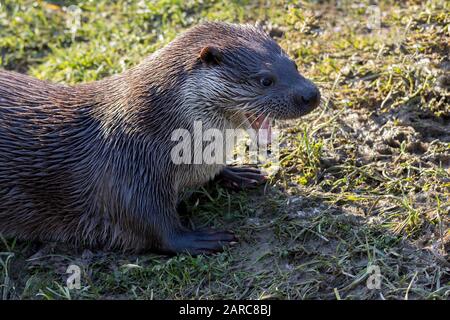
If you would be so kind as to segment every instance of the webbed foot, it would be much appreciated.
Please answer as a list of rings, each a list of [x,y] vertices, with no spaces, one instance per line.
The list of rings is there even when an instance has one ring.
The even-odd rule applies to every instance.
[[[163,249],[164,252],[169,253],[188,253],[192,255],[209,254],[222,251],[227,246],[232,245],[237,243],[237,238],[232,232],[224,231],[204,230],[206,231],[182,231],[172,236],[167,247]]]
[[[262,183],[267,179],[266,175],[262,173],[259,169],[248,167],[236,167],[228,166],[223,169],[223,171],[219,174],[218,178],[223,182],[225,186],[235,190],[241,190],[248,187],[254,187]]]

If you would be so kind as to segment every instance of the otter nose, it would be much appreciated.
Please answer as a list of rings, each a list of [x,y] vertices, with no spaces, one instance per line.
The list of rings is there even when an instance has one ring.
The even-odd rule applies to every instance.
[[[294,95],[294,102],[298,105],[303,106],[301,107],[306,107],[310,110],[315,109],[313,108],[317,107],[320,102],[320,93],[318,89],[314,88],[315,89],[310,89],[306,91],[300,92]]]

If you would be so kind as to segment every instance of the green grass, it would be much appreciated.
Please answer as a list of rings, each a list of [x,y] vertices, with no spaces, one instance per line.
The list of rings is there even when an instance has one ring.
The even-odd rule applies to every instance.
[[[184,255],[165,257],[152,254],[132,255],[77,249],[58,244],[34,243],[3,239],[0,243],[0,297],[4,299],[162,299],[166,298],[237,299],[450,299],[449,231],[450,183],[449,22],[449,6],[447,1],[382,1],[379,5],[382,19],[379,28],[367,28],[371,15],[367,8],[368,1],[342,1],[337,5],[331,2],[281,1],[269,5],[262,1],[186,1],[166,0],[144,1],[20,1],[0,0],[0,64],[3,69],[14,70],[52,81],[71,83],[97,80],[122,71],[165,44],[186,28],[204,20],[261,23],[296,61],[301,71],[320,86],[324,97],[320,108],[302,119],[284,124],[281,168],[263,188],[236,193],[213,184],[198,190],[186,203],[189,213],[182,216],[185,223],[197,227],[211,225],[236,231],[241,243],[220,254],[194,257]],[[66,269],[71,263],[81,267],[81,290],[66,288]],[[70,11],[65,8],[74,3],[82,10],[80,27],[73,33],[70,28]],[[381,274],[381,289],[368,289],[369,266],[379,266]]]

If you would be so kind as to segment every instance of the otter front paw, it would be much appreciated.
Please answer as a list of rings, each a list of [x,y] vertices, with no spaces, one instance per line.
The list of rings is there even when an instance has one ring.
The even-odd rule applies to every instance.
[[[167,247],[163,251],[167,253],[188,253],[192,255],[209,254],[222,251],[227,246],[232,245],[237,243],[237,238],[232,232],[226,231],[218,231],[208,230],[206,231],[185,231],[174,234]]]
[[[241,190],[248,187],[253,187],[258,185],[262,183],[267,179],[266,175],[259,170],[254,168],[248,167],[233,167],[229,166],[225,167],[218,177],[220,181],[222,181],[225,186],[235,190]]]

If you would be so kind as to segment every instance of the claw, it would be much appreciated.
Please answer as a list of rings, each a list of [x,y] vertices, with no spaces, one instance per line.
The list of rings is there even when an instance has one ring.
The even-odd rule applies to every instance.
[[[237,239],[233,232],[225,231],[183,231],[173,236],[170,246],[166,251],[174,253],[188,253],[192,255],[209,254],[223,251],[226,246],[236,245]]]
[[[248,187],[253,187],[263,182],[267,179],[265,174],[263,174],[260,170],[253,168],[248,167],[244,168],[234,167],[226,167],[219,176],[226,186],[233,188],[231,189],[239,190]]]

